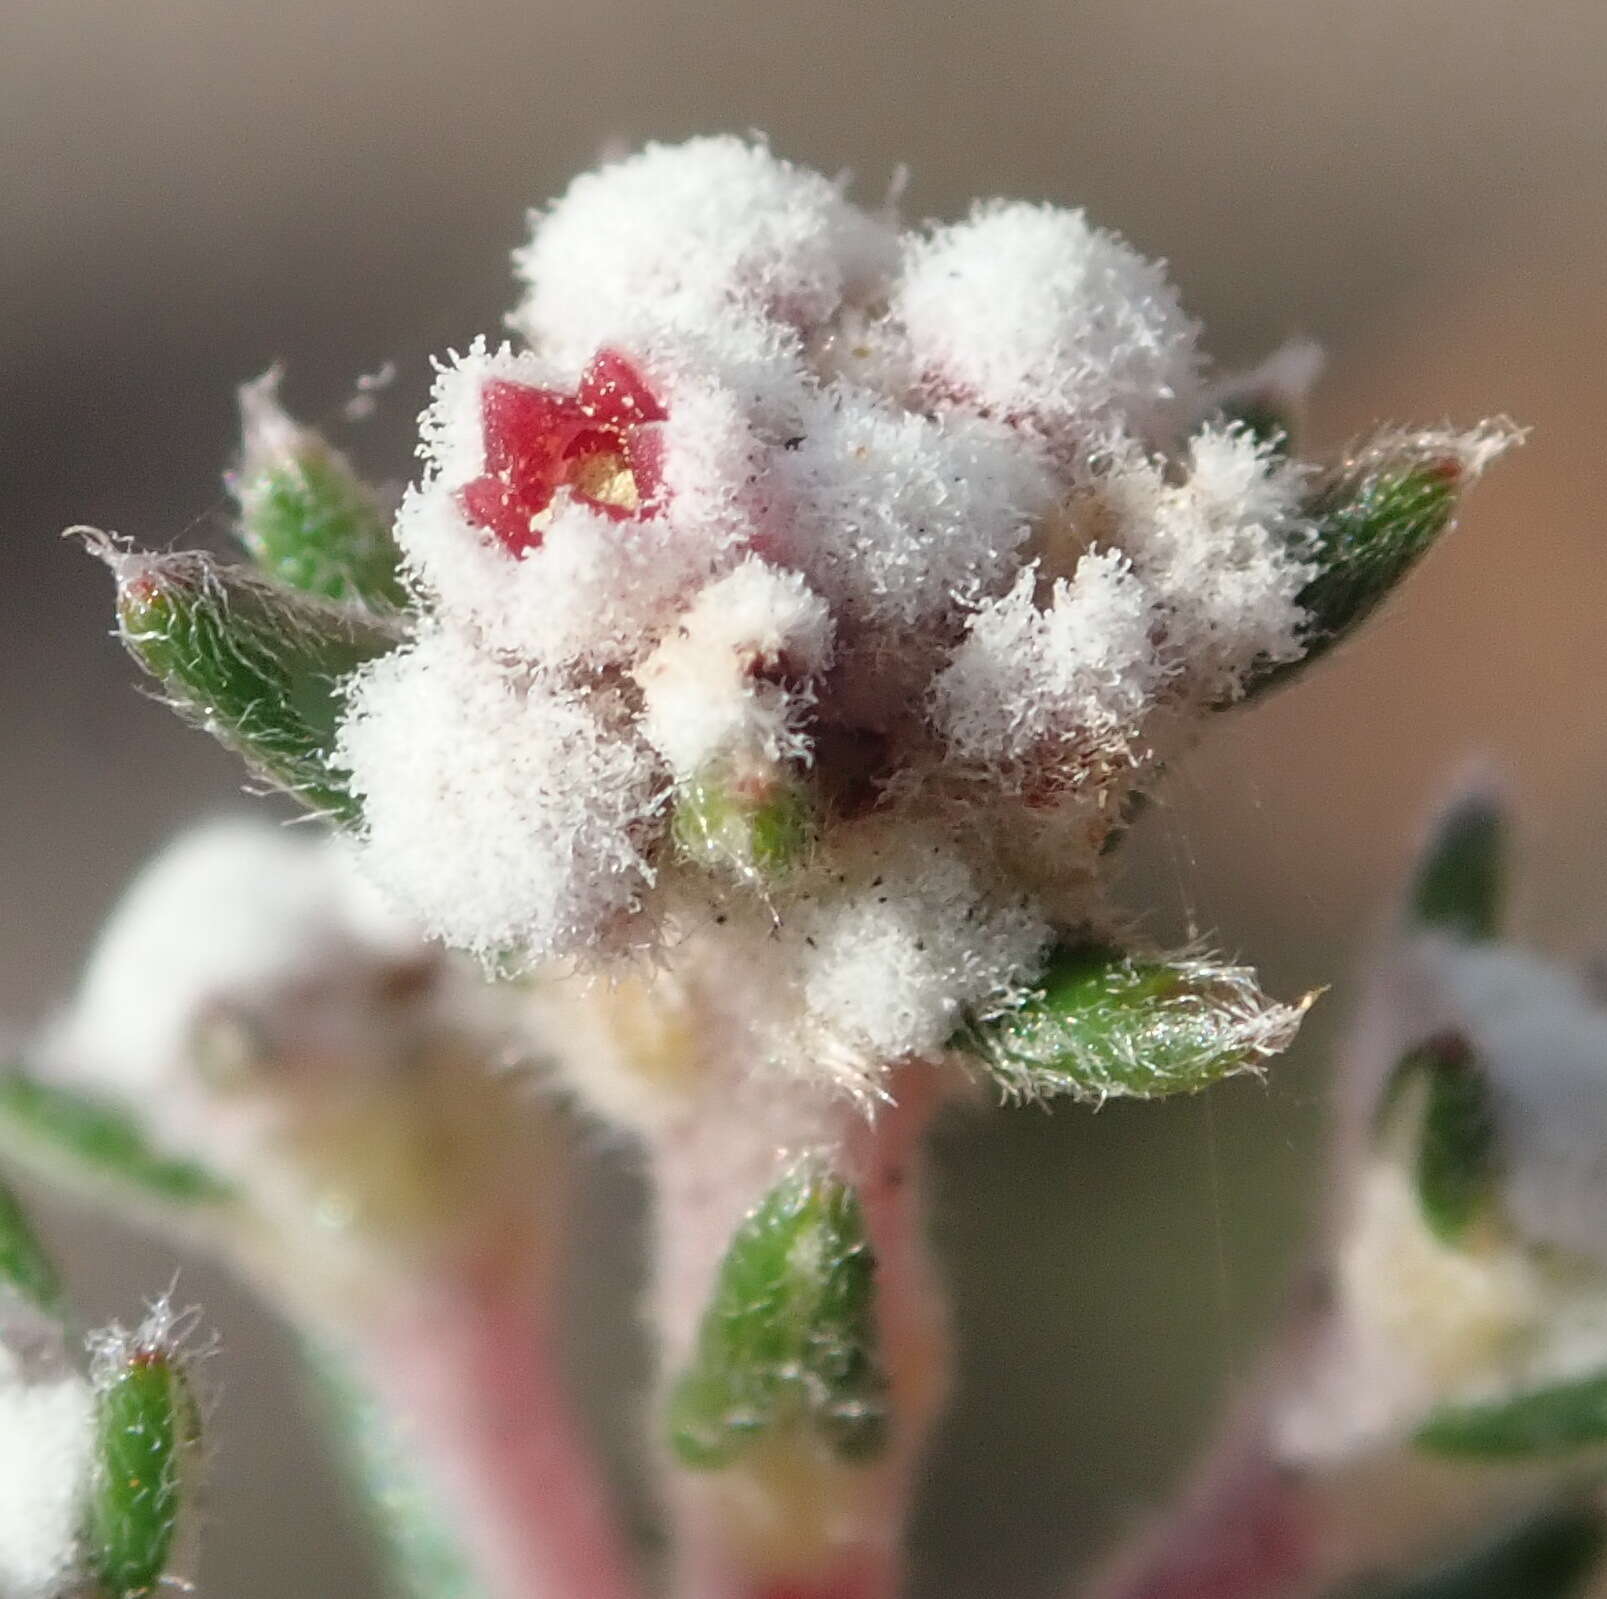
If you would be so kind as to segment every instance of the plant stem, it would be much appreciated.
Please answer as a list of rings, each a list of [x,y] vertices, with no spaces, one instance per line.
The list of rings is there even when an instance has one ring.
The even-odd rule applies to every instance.
[[[424,1466],[436,1475],[463,1544],[493,1599],[635,1599],[643,1592],[627,1555],[605,1484],[569,1399],[556,1347],[551,1302],[531,1273],[504,1249],[420,1294],[365,1344],[370,1379],[418,1445]]]
[[[683,1599],[893,1599],[902,1579],[902,1531],[915,1467],[948,1383],[946,1313],[927,1252],[919,1167],[923,1138],[942,1093],[936,1069],[920,1063],[896,1070],[889,1079],[889,1101],[869,1116],[861,1107],[834,1102],[814,1118],[815,1144],[831,1148],[840,1175],[857,1190],[875,1263],[877,1345],[888,1386],[890,1435],[885,1450],[867,1465],[843,1463],[805,1438],[760,1443],[735,1463],[713,1472],[671,1468],[667,1487],[677,1536],[673,1592]],[[678,1370],[690,1348],[724,1249],[735,1228],[798,1155],[798,1109],[751,1104],[739,1089],[716,1114],[703,1102],[653,1146],[660,1258],[656,1297],[667,1372]]]

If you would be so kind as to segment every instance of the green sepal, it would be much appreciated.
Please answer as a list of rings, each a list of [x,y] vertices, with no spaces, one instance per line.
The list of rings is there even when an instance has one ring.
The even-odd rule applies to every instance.
[[[1599,1372],[1537,1388],[1502,1399],[1437,1407],[1413,1435],[1418,1448],[1439,1455],[1487,1459],[1515,1459],[1556,1455],[1607,1444],[1607,1372]]]
[[[0,1290],[9,1290],[34,1308],[53,1317],[59,1317],[63,1307],[63,1290],[53,1264],[36,1237],[20,1202],[7,1186],[0,1184]]]
[[[1467,942],[1486,942],[1498,936],[1505,896],[1506,818],[1491,794],[1479,792],[1464,795],[1440,816],[1418,864],[1409,897],[1409,918],[1417,927],[1439,931]]]
[[[886,1382],[877,1353],[874,1317],[875,1267],[857,1197],[851,1187],[816,1164],[806,1164],[785,1176],[738,1228],[724,1255],[690,1363],[673,1386],[667,1410],[670,1447],[682,1464],[701,1471],[727,1467],[760,1438],[804,1426],[840,1460],[868,1462],[885,1448],[887,1433]]]
[[[232,1196],[228,1187],[201,1166],[156,1152],[135,1124],[121,1111],[71,1091],[13,1071],[0,1073],[0,1141],[22,1157],[78,1180],[120,1185],[167,1204],[190,1206],[227,1202]]]
[[[377,494],[359,478],[346,458],[315,432],[293,421],[278,404],[276,371],[242,388],[240,396],[244,441],[242,466],[226,480],[240,507],[239,538],[262,571],[292,588],[334,601],[353,601],[383,609],[400,609],[409,599],[400,576],[401,555],[391,534],[388,516]]]
[[[1531,1512],[1456,1556],[1399,1580],[1348,1586],[1334,1599],[1573,1599],[1586,1591],[1586,1586],[1599,1567],[1607,1540],[1607,1520],[1599,1508],[1587,1501],[1572,1501]]]
[[[117,582],[120,637],[136,660],[160,681],[174,708],[238,753],[255,773],[339,824],[356,821],[359,806],[331,755],[341,707],[337,683],[360,665],[394,648],[398,635],[379,620],[356,609],[295,592],[244,567],[225,566],[196,551],[160,555],[110,554]]]
[[[1411,1141],[1410,1158],[1414,1185],[1425,1224],[1443,1243],[1455,1245],[1494,1204],[1499,1193],[1499,1156],[1496,1120],[1488,1089],[1472,1047],[1459,1035],[1448,1033],[1432,1038],[1407,1053],[1396,1066],[1380,1100],[1377,1131],[1382,1138],[1402,1137],[1401,1124],[1409,1117],[1413,1120],[1403,1134]]]
[[[155,1589],[169,1565],[182,1508],[186,1459],[199,1446],[199,1416],[178,1360],[164,1349],[136,1346],[96,1377],[95,1464],[87,1511],[86,1543],[91,1571],[108,1599],[134,1599]]]
[[[1197,1091],[1226,1076],[1257,1066],[1290,1044],[1311,997],[1296,1006],[1278,1004],[1261,992],[1250,969],[1196,959],[1152,959],[1132,956],[1098,942],[1058,946],[1042,979],[1020,1004],[994,1016],[969,1018],[949,1047],[977,1056],[1008,1094],[1028,1100],[1059,1094],[1097,1101],[1116,1096],[1148,1098]]]
[[[814,797],[804,777],[786,769],[766,768],[754,773],[736,772],[727,763],[716,763],[677,788],[671,818],[672,834],[679,849],[689,859],[708,870],[729,872],[762,884],[776,880],[800,862],[812,847],[816,831]]]

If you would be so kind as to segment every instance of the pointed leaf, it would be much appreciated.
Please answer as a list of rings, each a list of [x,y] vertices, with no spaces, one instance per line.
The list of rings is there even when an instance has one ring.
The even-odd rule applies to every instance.
[[[1320,657],[1362,623],[1393,590],[1451,524],[1464,489],[1489,461],[1517,440],[1517,432],[1506,424],[1487,424],[1463,434],[1447,430],[1385,431],[1353,451],[1338,467],[1316,483],[1305,507],[1316,540],[1308,555],[1317,570],[1297,598],[1308,615],[1305,655],[1296,661],[1267,664],[1244,685],[1245,697],[1275,686]]]
[[[970,1020],[950,1046],[978,1056],[1007,1093],[1027,1099],[1059,1094],[1097,1100],[1113,1096],[1152,1097],[1199,1090],[1227,1075],[1257,1067],[1291,1043],[1311,997],[1296,1006],[1278,1004],[1261,993],[1250,970],[1201,959],[1152,959],[1130,956],[1102,944],[1063,945],[1052,955],[1046,976],[1018,1007],[991,1018]]]
[[[1402,1136],[1410,1141],[1414,1182],[1425,1222],[1442,1242],[1455,1245],[1491,1206],[1498,1195],[1499,1167],[1496,1121],[1485,1081],[1470,1044],[1457,1034],[1443,1034],[1407,1053],[1396,1067],[1380,1104],[1380,1131],[1386,1136]],[[1410,1118],[1410,1126],[1397,1131]]]
[[[226,567],[197,552],[138,555],[109,553],[118,584],[118,615],[122,640],[138,662],[160,680],[176,709],[240,754],[253,771],[339,823],[355,821],[358,806],[330,755],[340,711],[338,680],[395,645],[395,632],[361,612],[290,591],[242,567]]]
[[[674,1386],[669,1403],[669,1439],[679,1460],[697,1470],[728,1466],[759,1437],[790,1427],[806,1425],[840,1458],[857,1462],[875,1456],[886,1443],[885,1379],[879,1366],[874,1321],[874,1266],[857,1197],[846,1184],[818,1167],[806,1166],[786,1176],[740,1226],[725,1254],[690,1365]]]
[[[86,1535],[90,1566],[103,1590],[114,1599],[132,1599],[151,1593],[167,1570],[183,1505],[185,1457],[198,1445],[198,1417],[179,1362],[167,1349],[136,1344],[110,1368],[96,1372],[96,1465],[89,1503]]]
[[[163,1202],[187,1205],[223,1202],[231,1196],[226,1186],[198,1165],[165,1156],[152,1148],[138,1127],[120,1111],[66,1089],[13,1072],[0,1073],[0,1139],[21,1156],[66,1169],[72,1177],[127,1185]]]
[[[1417,1446],[1431,1453],[1450,1456],[1509,1459],[1554,1455],[1607,1444],[1607,1373],[1594,1373],[1487,1402],[1443,1406],[1434,1411],[1414,1435]]]
[[[1410,917],[1415,924],[1470,942],[1488,941],[1498,936],[1505,886],[1506,824],[1504,814],[1493,796],[1484,792],[1468,793],[1443,813],[1419,862],[1410,897]]]
[[[243,448],[240,469],[228,479],[240,508],[240,539],[262,571],[293,588],[334,601],[354,601],[387,610],[404,607],[408,597],[400,577],[400,553],[390,532],[389,518],[376,493],[358,478],[347,460],[315,432],[294,422],[278,404],[276,371],[241,389]]]
[[[60,1315],[63,1299],[61,1285],[53,1264],[36,1238],[20,1203],[10,1189],[0,1183],[0,1290],[9,1289],[29,1305],[53,1317]]]

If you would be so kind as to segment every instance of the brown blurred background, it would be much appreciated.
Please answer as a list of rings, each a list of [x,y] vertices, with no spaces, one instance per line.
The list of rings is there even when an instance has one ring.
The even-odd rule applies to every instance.
[[[499,327],[523,216],[609,141],[763,127],[783,154],[856,174],[873,195],[908,161],[912,215],[952,214],[977,192],[1078,202],[1172,265],[1223,363],[1253,358],[1292,331],[1315,334],[1334,357],[1314,423],[1321,443],[1381,417],[1472,420],[1506,410],[1535,431],[1481,492],[1466,526],[1360,645],[1263,711],[1220,728],[1134,842],[1126,895],[1162,935],[1197,929],[1258,961],[1284,993],[1338,978],[1299,1051],[1265,1089],[1243,1083],[1189,1104],[982,1118],[949,1128],[942,1145],[941,1224],[967,1350],[962,1395],[934,1462],[917,1541],[923,1599],[1045,1593],[1166,1489],[1219,1398],[1247,1368],[1321,1194],[1321,1098],[1356,945],[1394,882],[1425,807],[1464,758],[1482,753],[1506,773],[1524,819],[1523,927],[1559,949],[1591,948],[1607,921],[1604,491],[1607,11],[1597,0],[1013,0],[946,8],[914,0],[816,0],[810,5],[282,0],[273,5],[197,0],[0,4],[0,593],[4,948],[0,1016],[25,1024],[60,994],[115,885],[178,822],[238,800],[234,765],[133,692],[131,669],[109,638],[106,578],[56,532],[85,520],[155,543],[223,537],[218,475],[232,448],[232,385],[283,358],[293,407],[333,421],[358,374],[394,360],[400,374],[375,417],[343,435],[375,475],[405,476],[430,353]],[[186,1262],[181,1286],[224,1330],[213,1527],[202,1589],[240,1599],[369,1592],[361,1537],[293,1406],[289,1342],[209,1268]],[[586,1382],[622,1461],[632,1416],[603,1398],[638,1370],[629,1174],[602,1155],[584,1220],[589,1269],[576,1291]],[[89,1315],[126,1314],[173,1269],[170,1253],[52,1201],[43,1212]]]

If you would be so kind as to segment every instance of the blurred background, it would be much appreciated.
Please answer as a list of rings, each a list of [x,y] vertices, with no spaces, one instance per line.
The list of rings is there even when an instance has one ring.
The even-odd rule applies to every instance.
[[[1163,1495],[1271,1323],[1322,1197],[1322,1103],[1360,945],[1394,887],[1426,808],[1472,755],[1503,772],[1523,818],[1521,924],[1549,947],[1595,953],[1607,921],[1607,642],[1601,434],[1607,422],[1607,8],[1588,0],[1006,0],[942,8],[923,0],[814,0],[806,6],[533,0],[230,3],[226,0],[13,0],[0,11],[0,591],[4,950],[0,1018],[22,1026],[58,999],[118,883],[177,823],[242,801],[234,763],[134,691],[133,670],[110,637],[106,575],[56,533],[84,520],[154,543],[219,541],[236,383],[283,359],[292,408],[335,424],[357,376],[394,362],[398,376],[370,420],[337,433],[375,477],[405,477],[430,354],[499,328],[524,215],[612,142],[761,127],[783,155],[856,176],[871,197],[907,162],[910,215],[953,215],[979,192],[1076,202],[1171,265],[1222,364],[1251,360],[1292,332],[1314,334],[1331,352],[1311,442],[1334,443],[1376,418],[1470,421],[1504,410],[1534,432],[1479,492],[1465,526],[1357,646],[1254,715],[1222,725],[1133,840],[1125,895],[1161,937],[1198,931],[1257,962],[1281,993],[1334,982],[1296,1054],[1271,1077],[1180,1105],[972,1117],[941,1139],[939,1224],[966,1356],[959,1402],[936,1451],[916,1536],[921,1598],[1050,1591]],[[203,1590],[241,1598],[371,1592],[364,1539],[292,1394],[290,1342],[215,1271],[185,1262],[180,1287],[223,1331],[215,1488]],[[632,1179],[604,1154],[590,1179],[575,1308],[581,1374],[623,1468],[633,1413],[608,1399],[639,1373]],[[89,1315],[128,1314],[171,1274],[171,1253],[50,1200],[43,1214]]]

